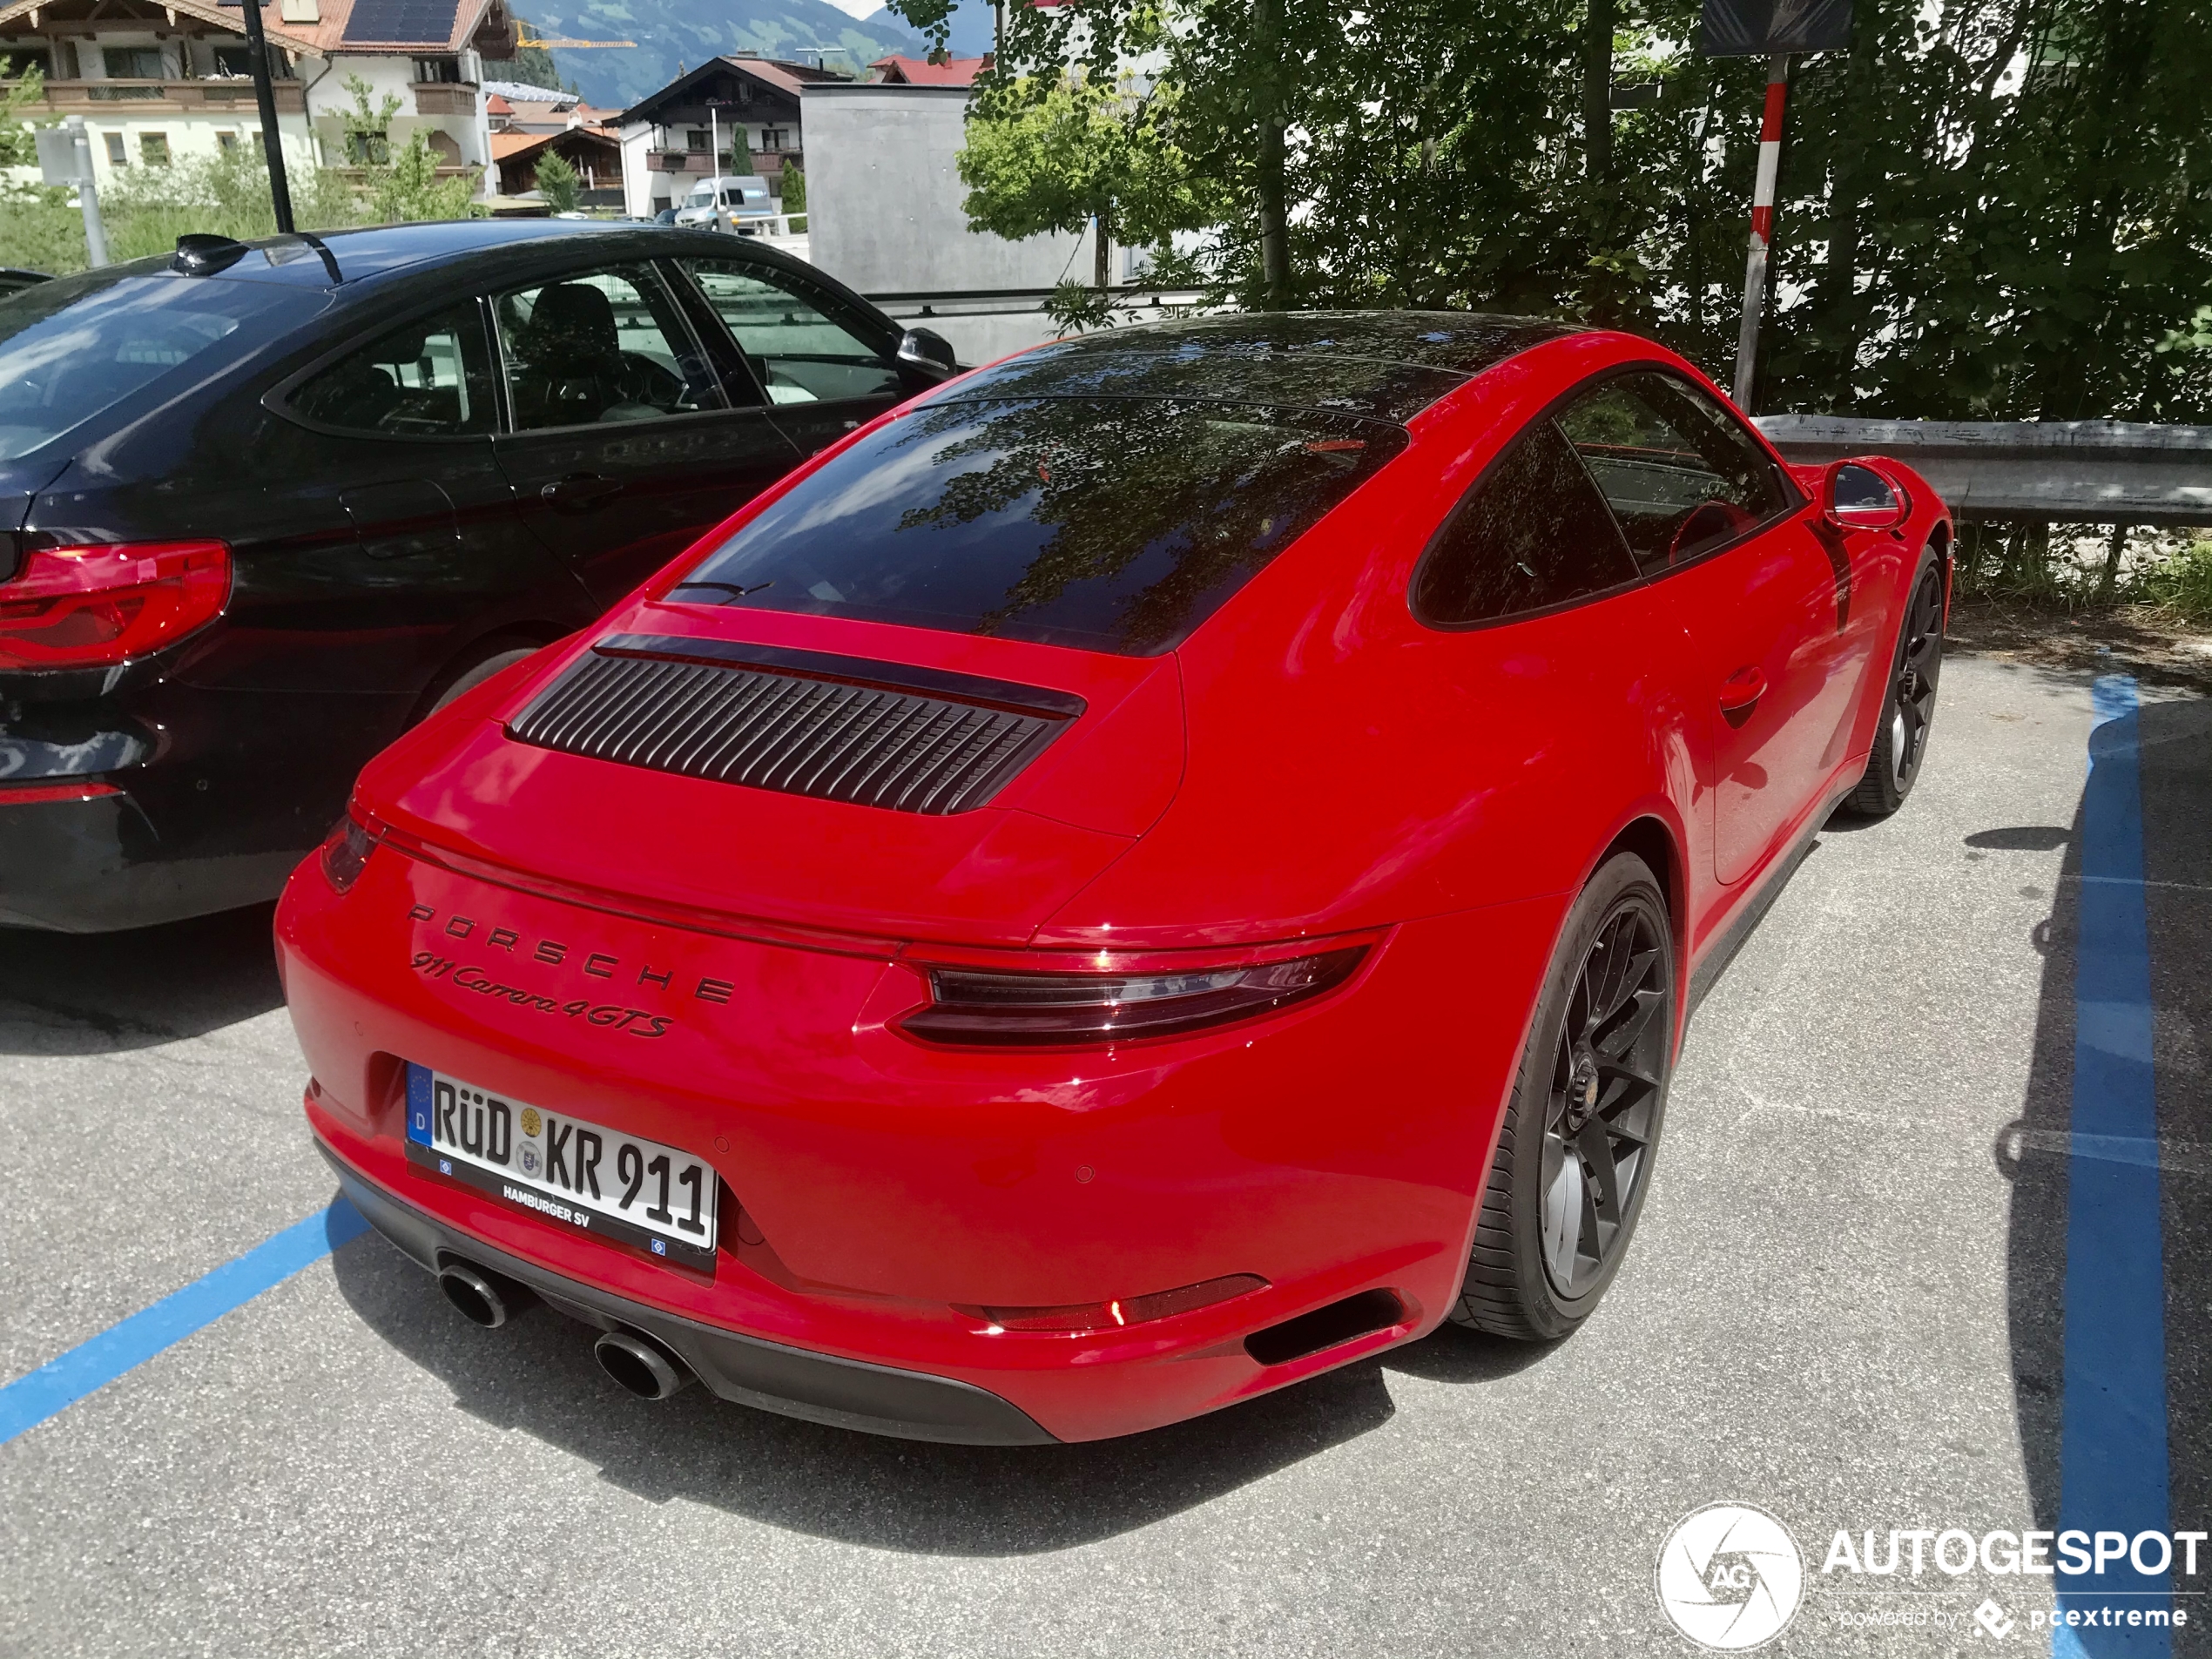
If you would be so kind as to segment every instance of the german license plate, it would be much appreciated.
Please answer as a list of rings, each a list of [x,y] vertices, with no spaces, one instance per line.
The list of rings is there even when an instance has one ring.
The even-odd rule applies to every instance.
[[[705,1160],[678,1149],[518,1101],[418,1064],[408,1064],[408,1154],[413,1162],[469,1184],[553,1223],[643,1247],[652,1254],[711,1271],[716,1240],[718,1175]]]

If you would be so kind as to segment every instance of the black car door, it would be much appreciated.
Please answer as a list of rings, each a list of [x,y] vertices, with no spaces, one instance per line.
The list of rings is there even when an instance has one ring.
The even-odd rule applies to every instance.
[[[267,516],[283,524],[287,558],[265,560],[251,602],[236,606],[233,631],[271,630],[268,672],[288,662],[320,690],[374,692],[409,703],[469,640],[507,624],[576,626],[591,612],[580,584],[516,521],[513,492],[494,452],[499,404],[491,349],[479,302],[467,298],[402,322],[365,329],[370,341],[303,374],[272,400],[286,429],[266,469]],[[312,653],[278,650],[280,640],[313,638]]]
[[[798,462],[799,453],[771,421],[752,387],[715,373],[674,290],[651,262],[633,261],[574,270],[498,293],[492,305],[512,429],[496,441],[496,453],[533,534],[573,566],[599,605],[610,604]]]
[[[736,343],[754,378],[764,387],[775,418],[803,455],[813,455],[890,408],[918,389],[896,360],[897,339],[882,320],[855,308],[832,290],[765,261],[735,255],[725,258],[684,258],[678,260]]]

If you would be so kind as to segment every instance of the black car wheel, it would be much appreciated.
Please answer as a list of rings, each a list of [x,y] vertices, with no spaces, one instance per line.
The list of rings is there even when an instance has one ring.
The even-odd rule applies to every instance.
[[[1944,586],[1941,563],[1932,546],[1923,551],[1900,627],[1886,698],[1865,772],[1846,803],[1851,812],[1864,817],[1885,817],[1895,812],[1912,788],[1924,760],[1935,705],[1944,644]]]
[[[1491,1169],[1455,1322],[1502,1336],[1549,1340],[1568,1335],[1587,1318],[1617,1271],[1640,1213],[1663,1118],[1672,1055],[1676,988],[1673,939],[1664,896],[1647,865],[1635,854],[1622,853],[1603,865],[1575,904],[1541,996]]]
[[[466,658],[458,666],[450,670],[426,697],[416,718],[422,718],[440,711],[504,669],[533,655],[539,647],[532,644],[503,642],[486,654]]]

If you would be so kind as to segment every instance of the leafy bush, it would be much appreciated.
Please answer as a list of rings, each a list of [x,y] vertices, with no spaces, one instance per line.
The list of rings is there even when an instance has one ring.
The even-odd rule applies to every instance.
[[[557,213],[575,211],[580,200],[582,187],[581,179],[575,167],[557,152],[549,150],[541,156],[536,166],[536,185],[550,210]]]
[[[2198,626],[2212,627],[2212,537],[2201,533],[2191,536],[2174,555],[2147,573],[2141,585],[2144,596],[2177,619]]]
[[[798,165],[787,164],[781,173],[781,196],[782,212],[787,215],[802,214],[806,212],[806,182],[803,171]]]

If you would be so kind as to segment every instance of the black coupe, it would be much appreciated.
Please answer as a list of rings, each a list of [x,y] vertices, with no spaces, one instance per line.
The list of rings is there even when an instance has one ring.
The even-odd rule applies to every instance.
[[[188,236],[172,255],[37,284],[0,300],[0,923],[89,933],[158,922],[269,898],[340,813],[358,767],[415,719],[514,659],[583,625],[714,523],[814,452],[954,370],[951,348],[927,331],[909,332],[808,265],[711,231],[474,220],[240,242]]]

